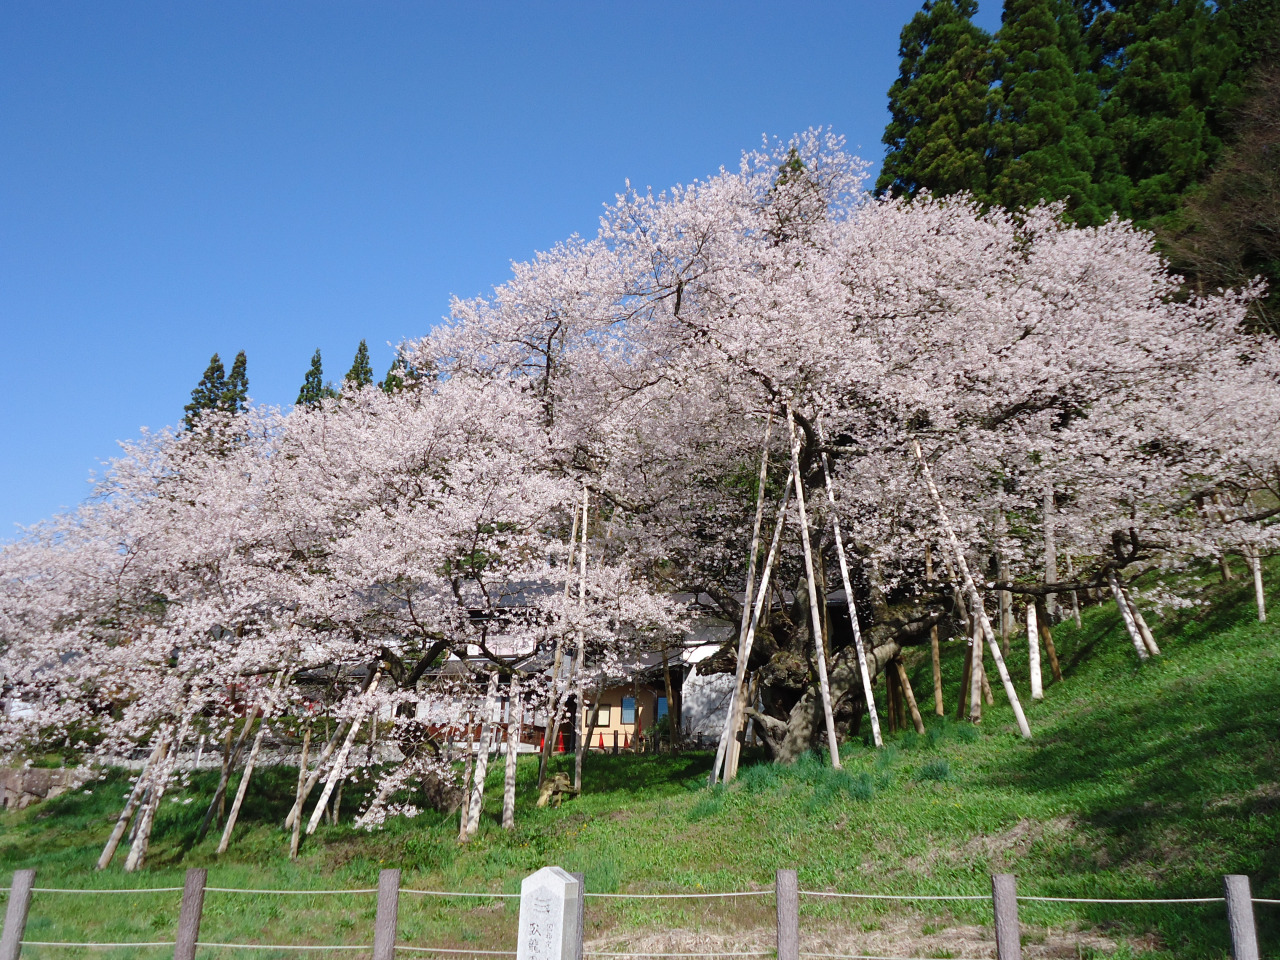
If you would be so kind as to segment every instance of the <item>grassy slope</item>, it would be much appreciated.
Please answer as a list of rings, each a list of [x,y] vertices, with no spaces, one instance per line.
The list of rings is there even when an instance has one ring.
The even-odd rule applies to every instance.
[[[1027,705],[1035,743],[1021,743],[1000,693],[980,729],[931,717],[927,736],[899,735],[883,752],[847,745],[843,775],[810,758],[789,769],[756,763],[730,789],[704,790],[708,756],[588,758],[587,794],[557,810],[533,809],[534,764],[522,760],[518,829],[507,835],[496,826],[501,764],[491,773],[486,825],[465,848],[456,843],[456,818],[427,814],[369,835],[344,825],[320,828],[297,863],[287,861],[287,839],[279,830],[295,774],[280,768],[254,783],[229,854],[214,856],[215,837],[190,847],[211,784],[207,775],[165,805],[144,875],[94,874],[92,867],[127,785],[119,777],[19,813],[0,814],[0,881],[15,867],[36,866],[41,886],[178,886],[185,866],[209,866],[211,885],[310,888],[372,886],[380,866],[401,866],[406,887],[514,892],[522,876],[549,862],[586,873],[589,891],[743,890],[770,886],[775,868],[798,867],[802,888],[895,893],[988,893],[990,872],[1014,871],[1022,894],[1140,897],[1216,896],[1227,871],[1251,874],[1256,896],[1280,898],[1280,717],[1280,629],[1256,623],[1248,584],[1207,585],[1211,606],[1153,623],[1166,656],[1140,669],[1111,604],[1087,610],[1082,631],[1067,623],[1054,631],[1067,680],[1049,685],[1045,703]],[[210,893],[201,937],[208,940],[318,943],[365,942],[372,923],[373,897],[240,897]],[[1034,928],[1091,926],[1168,956],[1222,956],[1227,946],[1221,907],[1022,905],[1023,920]],[[176,913],[176,894],[77,896],[38,894],[27,939],[169,939]],[[590,902],[589,935],[644,928],[747,929],[770,923],[772,900]],[[515,902],[404,898],[400,937],[414,943],[511,949]],[[807,900],[802,923],[873,930],[903,910],[876,904]],[[925,929],[990,922],[986,904],[941,904],[909,911]],[[1280,949],[1280,907],[1258,906],[1265,948]],[[943,657],[948,698],[958,686],[959,650]],[[1026,653],[1015,650],[1010,666],[1021,693],[1026,691]],[[914,668],[913,684],[923,697],[931,686],[926,659]]]

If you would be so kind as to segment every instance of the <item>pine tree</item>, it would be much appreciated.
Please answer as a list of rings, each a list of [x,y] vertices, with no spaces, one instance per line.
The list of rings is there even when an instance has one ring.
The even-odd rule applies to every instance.
[[[346,385],[351,386],[358,390],[373,383],[373,375],[367,343],[363,338],[359,344],[352,366],[345,376],[344,381]]]
[[[324,399],[335,397],[336,393],[333,388],[324,382],[321,357],[321,352],[318,348],[314,353],[311,363],[296,401],[298,406],[318,407]]]
[[[380,389],[389,394],[397,393],[405,389],[407,376],[406,365],[403,355],[398,353],[383,381],[378,384]]]
[[[216,410],[221,408],[222,398],[226,388],[225,371],[219,356],[216,352],[211,358],[209,365],[191,395],[191,401],[183,407],[185,411],[184,422],[186,429],[193,429],[201,413],[208,410]]]
[[[1092,175],[1094,160],[1087,123],[1088,94],[1082,96],[1081,83],[1087,92],[1090,81],[1079,78],[1080,26],[1073,6],[1063,0],[1006,0],[997,42],[1001,102],[992,129],[992,198],[1005,207],[1018,208],[1042,201],[1064,200],[1073,219],[1092,224],[1107,216],[1097,208]]]
[[[987,198],[987,156],[990,133],[989,119],[994,107],[992,85],[994,62],[991,36],[972,22],[977,0],[928,0],[900,34],[901,73],[889,91],[891,120],[882,139],[889,149],[876,185],[877,193],[911,197],[924,188],[942,196],[966,189],[981,198]]]
[[[236,356],[230,372],[225,381],[219,400],[218,408],[232,414],[242,414],[246,409],[248,393],[247,360],[245,351],[241,350]]]

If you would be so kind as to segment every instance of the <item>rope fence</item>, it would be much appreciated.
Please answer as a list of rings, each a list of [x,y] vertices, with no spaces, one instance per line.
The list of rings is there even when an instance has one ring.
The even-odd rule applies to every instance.
[[[1248,876],[1231,875],[1224,878],[1224,897],[1124,898],[1045,896],[1018,893],[1012,873],[992,876],[992,894],[888,894],[799,889],[796,870],[778,870],[774,889],[669,893],[612,893],[584,891],[582,876],[547,867],[524,882],[521,893],[440,890],[400,887],[400,870],[381,870],[378,887],[339,889],[236,888],[208,886],[206,869],[188,869],[185,885],[129,888],[35,887],[35,870],[15,870],[10,888],[0,890],[8,899],[0,935],[0,960],[19,960],[23,947],[84,950],[173,948],[173,960],[194,960],[197,948],[315,952],[372,951],[373,960],[394,960],[396,952],[447,956],[516,957],[517,951],[425,946],[396,942],[399,897],[403,896],[496,900],[521,899],[520,926],[523,944],[528,934],[556,950],[526,954],[536,960],[580,960],[584,957],[705,960],[714,957],[776,957],[780,960],[931,960],[937,959],[800,951],[799,906],[802,897],[835,900],[911,902],[989,902],[993,914],[997,960],[1022,960],[1018,904],[1044,903],[1122,905],[1225,905],[1231,938],[1233,960],[1260,960],[1253,905],[1280,905],[1280,899],[1252,897]],[[582,949],[582,905],[587,898],[636,901],[707,900],[774,897],[777,909],[777,951],[654,952]],[[377,895],[372,944],[309,944],[221,942],[198,939],[205,893],[238,895],[341,896]],[[160,894],[182,892],[175,940],[117,942],[23,940],[33,894],[76,895]],[[545,873],[565,884],[557,894],[537,882]],[[552,924],[551,918],[557,909],[565,913]]]

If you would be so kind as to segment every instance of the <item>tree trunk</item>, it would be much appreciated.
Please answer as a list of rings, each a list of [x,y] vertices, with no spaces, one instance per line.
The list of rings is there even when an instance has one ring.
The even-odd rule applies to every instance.
[[[1137,627],[1114,570],[1108,570],[1107,574],[1116,604],[1140,661],[1145,661],[1150,657],[1145,643]]]
[[[300,805],[303,799],[303,791],[307,776],[307,765],[309,749],[312,733],[312,724],[308,722],[305,729],[300,759],[295,801],[295,805]],[[301,831],[301,817],[294,817],[292,828],[290,846],[290,860],[297,860]]]
[[[769,596],[769,579],[778,551],[794,481],[794,477],[789,472],[777,513],[770,545],[760,577],[760,586],[756,589],[744,646],[736,663],[734,692],[742,688],[756,632],[761,619],[762,610],[766,610]],[[707,786],[714,786],[728,753],[728,746],[736,728],[734,709],[737,703],[737,696],[732,696]]]
[[[789,403],[787,407],[791,446],[792,471],[795,477],[796,498],[804,557],[810,610],[810,628],[815,647],[815,656],[823,707],[826,718],[826,728],[831,764],[834,769],[841,768],[826,658],[826,653],[822,643],[821,623],[817,595],[817,584],[814,557],[810,539],[802,476],[800,472],[799,455],[799,444],[791,408]]]
[[[496,672],[490,675],[486,697],[486,719],[482,726],[480,748],[476,758],[474,784],[468,805],[466,830],[464,839],[468,839],[477,833],[481,815],[489,757],[494,745],[495,709],[497,701],[498,679]],[[578,747],[580,757],[581,743]]]
[[[1043,700],[1044,696],[1042,683],[1040,657],[1040,642],[1038,626],[1036,605],[1034,601],[1027,604],[1026,610],[1027,633],[1029,648],[1029,663],[1031,696],[1033,700]]]
[[[513,670],[510,682],[509,693],[509,711],[507,735],[507,752],[505,760],[502,828],[509,830],[514,829],[514,814],[516,790],[516,777],[523,711],[518,678]]]
[[[1007,657],[1010,652],[1010,636],[1013,631],[1012,616],[1012,596],[1010,592],[1005,590],[997,591],[1001,646],[1003,654]],[[1002,551],[997,551],[997,567],[999,578],[1003,581],[1009,581],[1008,568]]]
[[[966,710],[971,702],[970,688],[971,684],[975,642],[972,629],[969,629],[962,669],[962,674],[958,690],[956,714],[956,721],[962,721],[965,717]]]
[[[821,456],[825,486],[831,511],[834,540],[846,599],[865,703],[872,729],[873,742],[878,747],[883,744],[871,684],[871,676],[857,611],[834,495],[827,455],[824,450]],[[819,423],[819,440],[825,445],[825,436]]]
[[[1031,732],[983,606],[982,601],[965,559],[957,537],[947,515],[918,441],[913,441],[917,457],[940,520],[949,540],[956,564],[962,575],[971,600],[971,606],[980,623],[983,635],[989,646],[1007,697],[1013,710],[1021,735],[1026,739],[1031,739]]]
[[[671,753],[675,754],[678,747],[678,728],[676,722],[676,704],[671,676],[667,647],[665,642],[662,648],[662,658],[665,687],[667,702],[669,742]],[[600,695],[597,695],[597,708],[599,703]]]
[[[896,669],[900,685],[914,725],[915,731],[919,734],[925,734],[925,727],[904,666],[900,658],[895,658]]]

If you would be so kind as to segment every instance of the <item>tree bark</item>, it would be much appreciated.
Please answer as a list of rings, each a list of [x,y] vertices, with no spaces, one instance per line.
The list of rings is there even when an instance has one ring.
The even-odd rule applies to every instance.
[[[972,647],[972,655],[973,659],[970,674],[969,705],[970,709],[970,720],[975,723],[980,723],[982,718],[982,703],[983,655],[982,640],[975,635]],[[980,628],[975,621],[975,632]]]
[[[563,637],[558,637],[555,646],[552,675],[552,696],[548,706],[547,724],[544,735],[540,758],[537,786],[540,791],[544,781],[547,765],[553,746],[553,741],[559,727],[562,708],[562,701],[557,687],[563,663]],[[572,579],[572,573],[577,545],[580,514],[575,503],[575,508],[568,556],[566,562],[566,574],[564,588],[564,599],[568,600]],[[581,517],[585,526],[586,516]]]
[[[789,403],[787,408],[791,445],[792,472],[795,476],[796,498],[804,557],[811,618],[810,627],[815,647],[815,656],[823,707],[826,717],[826,727],[831,764],[834,769],[841,768],[826,658],[826,653],[822,643],[821,624],[817,594],[817,583],[814,559],[810,538],[799,459],[799,444],[792,410]]]
[[[1058,577],[1055,529],[1055,507],[1053,486],[1049,485],[1045,489],[1043,497],[1044,531],[1045,585],[1058,583]],[[1057,609],[1056,594],[1045,594],[1045,608],[1052,618]]]
[[[469,802],[475,758],[476,739],[473,730],[473,715],[469,710],[466,716],[467,742],[467,754],[464,762],[463,785],[463,796],[460,805],[460,820],[458,838],[461,843],[467,839],[467,829],[470,806]]]
[[[1078,590],[1072,589],[1071,593],[1072,611],[1077,630],[1082,629],[1082,623]],[[1075,577],[1073,566],[1069,553],[1066,557],[1067,575],[1074,583]],[[1055,674],[1055,679],[1061,679],[1059,677]]]

